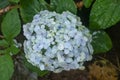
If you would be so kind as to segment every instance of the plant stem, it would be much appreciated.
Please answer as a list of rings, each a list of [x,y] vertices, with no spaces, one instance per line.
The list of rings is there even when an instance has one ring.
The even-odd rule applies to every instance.
[[[20,8],[20,6],[18,5],[14,5],[16,6],[8,6],[2,9],[0,9],[0,15],[4,14],[5,13],[14,8]]]

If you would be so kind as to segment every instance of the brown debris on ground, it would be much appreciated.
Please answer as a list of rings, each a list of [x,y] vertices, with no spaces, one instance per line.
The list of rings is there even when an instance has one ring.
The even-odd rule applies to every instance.
[[[116,76],[118,76],[116,68],[114,65],[106,60],[99,60],[101,61],[96,61],[91,65],[89,67],[89,76],[90,80],[118,80],[118,77]]]

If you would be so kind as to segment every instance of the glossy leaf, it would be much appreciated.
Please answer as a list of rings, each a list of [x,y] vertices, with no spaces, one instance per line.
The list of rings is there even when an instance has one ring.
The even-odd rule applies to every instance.
[[[10,80],[10,78],[11,78],[14,71],[14,67],[12,59],[10,55],[0,55],[0,80]]]
[[[36,0],[20,0],[20,4],[21,6],[20,10],[22,18],[25,23],[33,21],[32,20],[34,15],[38,13],[42,10],[46,9],[45,2],[44,0],[38,0],[40,1]]]
[[[1,29],[2,27],[2,33],[7,40],[10,40],[14,38],[19,34],[21,29],[21,25],[19,17],[17,10],[18,9],[13,9],[7,13],[2,22]]]
[[[57,12],[62,13],[64,11],[69,11],[75,14],[77,13],[77,9],[75,4],[73,0],[51,0],[51,4],[52,8],[56,10]]]
[[[94,53],[101,53],[109,51],[112,47],[112,42],[110,38],[106,32],[102,31],[96,31],[98,32],[94,32],[93,35],[92,45],[94,49]]]
[[[120,21],[120,0],[96,0],[93,6],[92,5],[92,9],[90,15],[90,28],[93,29],[105,29],[109,27],[110,27],[115,24],[119,21]]]
[[[86,8],[89,8],[93,1],[94,0],[83,0],[83,2]]]

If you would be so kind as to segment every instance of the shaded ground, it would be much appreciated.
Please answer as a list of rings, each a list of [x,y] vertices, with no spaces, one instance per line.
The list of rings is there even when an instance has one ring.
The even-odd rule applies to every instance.
[[[73,70],[69,71],[64,71],[58,74],[52,73],[48,76],[47,77],[39,78],[39,80],[88,80],[88,75],[87,71],[83,70],[85,71],[76,70]]]

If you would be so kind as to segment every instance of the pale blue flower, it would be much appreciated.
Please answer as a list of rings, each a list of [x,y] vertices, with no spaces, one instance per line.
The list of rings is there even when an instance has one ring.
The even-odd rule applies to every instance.
[[[64,62],[64,57],[61,56],[61,54],[57,54],[58,62],[61,62],[59,63]]]
[[[58,45],[58,49],[61,50],[65,49],[64,48],[64,43],[59,43]]]
[[[73,50],[73,46],[72,46],[71,42],[66,42],[64,46],[66,46],[64,47],[71,51]]]
[[[69,54],[70,52],[70,50],[66,49],[64,51],[65,54]]]
[[[29,62],[35,66],[36,66],[41,70],[45,70],[52,71],[56,73],[58,73],[64,70],[77,69],[84,69],[83,63],[92,59],[93,49],[92,44],[91,46],[92,37],[89,30],[84,26],[83,27],[81,20],[80,22],[80,18],[73,14],[68,11],[66,11],[61,14],[55,12],[51,12],[47,10],[43,10],[45,11],[41,11],[33,17],[33,19],[31,23],[27,23],[27,24],[23,26],[24,36],[25,36],[27,40],[25,40],[24,44],[24,48],[25,56]]]
[[[41,70],[45,70],[45,65],[41,63],[42,64],[39,64],[40,71]]]
[[[64,60],[68,63],[72,63],[73,61],[73,59],[71,58],[67,58]]]
[[[70,37],[69,36],[65,34],[64,37],[65,41],[71,40],[70,39]]]

